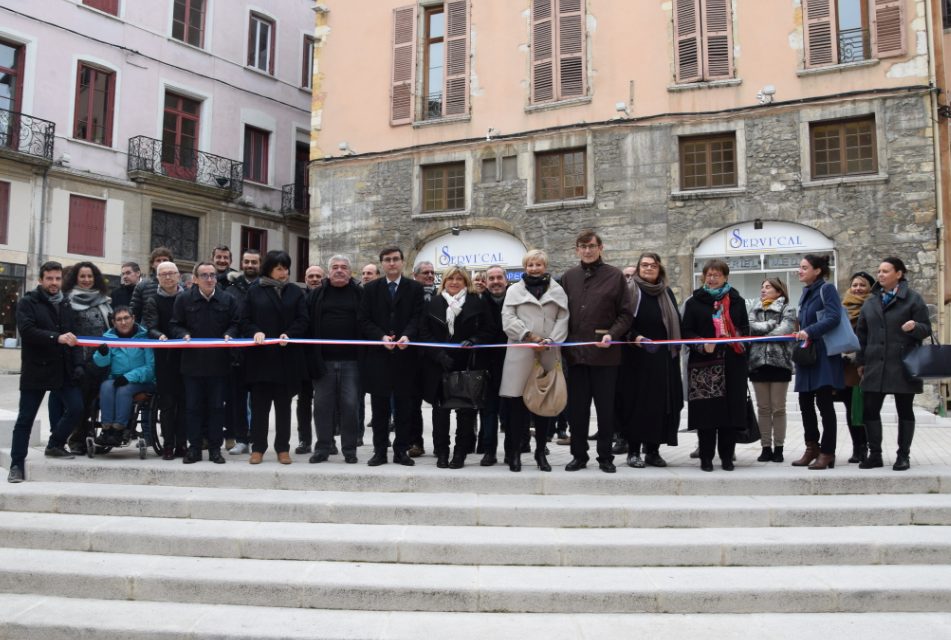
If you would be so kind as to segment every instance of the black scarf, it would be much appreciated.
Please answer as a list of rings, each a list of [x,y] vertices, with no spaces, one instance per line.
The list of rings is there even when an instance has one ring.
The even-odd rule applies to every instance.
[[[547,273],[540,276],[533,276],[523,273],[522,278],[527,291],[533,295],[536,299],[540,299],[543,294],[548,290],[550,283],[551,276]]]

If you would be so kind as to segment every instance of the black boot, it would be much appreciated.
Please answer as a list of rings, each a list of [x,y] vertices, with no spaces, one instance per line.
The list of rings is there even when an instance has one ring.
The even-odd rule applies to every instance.
[[[878,468],[883,466],[882,452],[881,448],[882,438],[882,425],[880,420],[865,419],[865,427],[869,451],[865,460],[859,464],[859,468],[864,469]]]
[[[910,449],[914,434],[915,428],[915,424],[914,420],[900,420],[898,424],[898,449],[895,462],[893,466],[893,470],[898,471],[904,471],[910,469]]]
[[[849,463],[861,463],[867,458],[868,452],[868,445],[866,433],[864,425],[862,426],[849,426],[850,435],[853,443],[853,454],[848,460]]]
[[[864,462],[868,455],[867,445],[853,445],[853,454],[848,460],[849,463],[859,463]]]
[[[510,471],[515,472],[521,472],[521,457],[519,452],[514,452],[509,455],[509,467]]]
[[[546,472],[550,472],[552,469],[548,462],[543,448],[536,447],[535,459],[537,464],[538,470]]]
[[[773,456],[773,452],[771,447],[762,447],[762,451],[760,455],[757,459],[757,461],[762,462],[767,462],[771,461]]]
[[[774,446],[773,451],[772,462],[777,463],[781,463],[784,461],[783,452],[784,446]]]

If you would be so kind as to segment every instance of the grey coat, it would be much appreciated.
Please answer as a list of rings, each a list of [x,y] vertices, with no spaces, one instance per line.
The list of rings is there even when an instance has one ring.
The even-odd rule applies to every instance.
[[[861,381],[861,389],[866,392],[891,393],[921,393],[923,389],[921,380],[910,378],[905,372],[901,359],[905,353],[930,335],[932,331],[928,309],[920,295],[909,287],[906,280],[899,283],[897,294],[885,308],[882,303],[882,287],[876,284],[861,309],[855,330],[861,346],[855,361],[858,366],[864,366],[864,374]],[[916,326],[911,332],[904,332],[900,326],[909,320],[915,320]]]
[[[762,301],[758,301],[750,312],[750,336],[778,336],[791,334],[795,331],[796,323],[796,310],[794,306],[787,304],[785,298],[780,296],[767,309],[763,308]],[[749,368],[751,372],[762,366],[769,365],[789,370],[793,370],[792,351],[795,342],[787,342],[765,342],[751,343],[749,350]]]

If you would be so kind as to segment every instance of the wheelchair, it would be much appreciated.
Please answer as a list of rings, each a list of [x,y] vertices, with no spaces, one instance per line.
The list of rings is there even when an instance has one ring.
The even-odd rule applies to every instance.
[[[162,456],[162,444],[157,434],[160,422],[158,396],[153,392],[141,392],[134,395],[130,415],[118,439],[105,440],[99,417],[99,401],[97,397],[91,412],[92,418],[85,440],[87,457],[92,458],[96,455],[105,454],[116,448],[125,448],[133,445],[137,448],[140,459],[146,459],[148,447],[151,447],[157,455]]]

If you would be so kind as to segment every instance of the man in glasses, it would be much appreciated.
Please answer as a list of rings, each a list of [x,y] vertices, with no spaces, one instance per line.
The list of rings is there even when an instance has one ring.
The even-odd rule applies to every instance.
[[[411,446],[408,453],[411,457],[415,458],[425,454],[423,434],[422,397],[418,396],[413,399],[413,405],[410,417],[410,438]],[[435,266],[430,262],[424,261],[418,263],[413,269],[413,278],[423,286],[424,305],[428,304],[436,291],[435,278]]]

